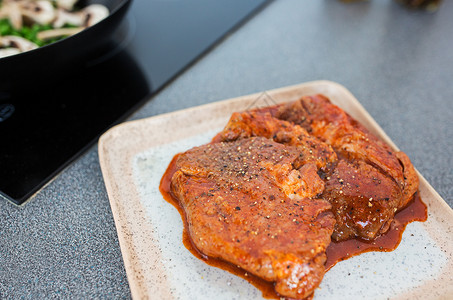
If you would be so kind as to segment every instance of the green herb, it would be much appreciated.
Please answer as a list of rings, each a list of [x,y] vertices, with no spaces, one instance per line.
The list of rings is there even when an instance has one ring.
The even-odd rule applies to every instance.
[[[19,36],[24,38],[36,44],[41,47],[42,46],[50,44],[62,39],[64,37],[47,40],[45,41],[37,38],[38,32],[53,29],[53,26],[49,24],[45,25],[34,24],[31,26],[23,26],[21,29],[17,30],[13,27],[8,19],[0,19],[0,36],[5,36],[10,35]],[[72,28],[77,27],[70,25],[65,25],[64,28]]]
[[[13,33],[14,29],[10,23],[8,19],[0,19],[0,35],[4,36],[5,35],[10,35]]]

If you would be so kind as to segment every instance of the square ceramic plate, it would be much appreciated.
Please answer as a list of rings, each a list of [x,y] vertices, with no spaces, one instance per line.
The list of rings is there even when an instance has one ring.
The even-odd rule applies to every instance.
[[[377,135],[396,149],[394,144],[348,90],[339,84],[326,81],[316,81],[214,103],[141,120],[124,123],[111,129],[100,138],[99,145],[100,162],[115,222],[132,295],[136,299],[262,299],[261,292],[244,280],[225,271],[208,265],[196,258],[183,246],[182,239],[183,224],[178,211],[163,199],[159,191],[159,182],[173,156],[192,147],[206,143],[225,126],[232,112],[295,100],[304,95],[322,93]],[[428,207],[428,221],[409,223],[397,250],[388,253],[378,252],[366,253],[339,263],[327,272],[321,285],[316,291],[314,299],[445,299],[453,297],[453,211],[420,174],[420,195]]]

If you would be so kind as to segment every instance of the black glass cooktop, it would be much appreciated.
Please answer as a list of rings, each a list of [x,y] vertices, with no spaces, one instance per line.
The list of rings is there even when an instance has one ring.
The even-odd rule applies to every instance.
[[[96,58],[84,63],[80,71],[37,87],[16,90],[0,91],[0,196],[20,205],[27,200],[66,166],[96,141],[100,135],[113,125],[120,122],[216,44],[227,34],[239,26],[266,4],[266,0],[134,0],[127,16],[114,35],[111,42],[104,52]]]

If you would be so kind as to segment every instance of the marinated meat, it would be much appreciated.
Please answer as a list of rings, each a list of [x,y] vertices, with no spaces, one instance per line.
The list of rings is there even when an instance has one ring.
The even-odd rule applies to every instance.
[[[418,188],[418,178],[412,165],[404,152],[396,152],[322,95],[317,95],[303,98],[295,102],[239,113],[234,113],[223,131],[216,136],[213,141],[230,141],[253,136],[264,136],[282,144],[296,146],[299,152],[298,160],[293,164],[313,162],[317,165],[319,175],[325,180],[326,188],[321,197],[331,203],[336,222],[333,239],[338,241],[356,237],[370,241],[388,230],[396,211],[406,206]]]
[[[310,296],[321,281],[325,271],[326,249],[332,239],[340,241],[356,237],[371,241],[388,230],[396,212],[406,206],[418,189],[418,177],[409,159],[403,152],[395,151],[322,95],[303,97],[294,102],[233,114],[225,128],[209,144],[194,148],[180,155],[176,162],[176,170],[171,181],[171,191],[183,209],[192,243],[204,256],[222,259],[275,284],[275,289],[280,295],[293,298],[302,298]]]
[[[318,175],[318,161],[314,159],[300,160],[300,150],[297,146],[281,144],[264,137],[245,137],[229,142],[218,142],[194,148],[180,155],[176,162],[177,170],[171,180],[171,191],[180,202],[185,214],[192,243],[200,252],[209,257],[222,259],[240,267],[247,271],[268,281],[275,282],[275,290],[281,295],[294,298],[304,298],[311,295],[322,279],[325,271],[326,249],[330,242],[335,222],[329,202],[318,197],[324,190],[325,183]]]

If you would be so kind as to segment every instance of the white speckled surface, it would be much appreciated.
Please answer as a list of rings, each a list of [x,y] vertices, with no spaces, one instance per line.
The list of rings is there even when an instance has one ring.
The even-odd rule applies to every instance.
[[[270,99],[279,102],[293,100],[304,94],[322,92],[377,134],[391,143],[387,136],[345,88],[332,82],[323,81],[309,83],[253,95],[147,119],[126,123],[110,130],[100,140],[99,152],[101,165],[115,220],[132,294],[136,298],[148,297],[166,299],[255,299],[261,297],[261,292],[245,281],[227,272],[210,266],[194,257],[182,244],[182,222],[178,211],[163,199],[158,189],[160,180],[173,156],[182,151],[207,142],[226,124],[231,112],[247,108],[257,99],[263,100]],[[399,247],[391,253],[370,252],[339,263],[327,273],[320,287],[315,294],[315,299],[432,299],[447,298],[453,294],[453,244],[447,237],[453,234],[453,212],[422,177],[420,194],[429,207],[429,218],[427,222],[409,224]]]

